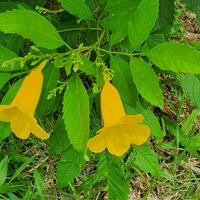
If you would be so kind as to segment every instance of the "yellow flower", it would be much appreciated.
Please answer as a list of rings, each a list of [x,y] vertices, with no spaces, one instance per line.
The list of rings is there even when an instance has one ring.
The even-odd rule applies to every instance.
[[[121,156],[129,150],[130,144],[140,145],[146,142],[150,135],[150,128],[146,125],[142,124],[143,120],[144,120],[144,116],[140,114],[136,115],[126,115],[120,96],[117,90],[111,83],[107,81],[104,86],[101,93],[101,111],[104,124],[103,128],[96,133],[98,133],[95,137],[91,138],[88,142],[88,147],[92,152],[99,153],[103,151],[107,148],[110,153],[117,156]]]
[[[14,99],[10,105],[0,105],[0,121],[9,122],[12,131],[17,137],[22,139],[26,139],[29,137],[30,133],[34,134],[35,136],[41,139],[46,139],[50,136],[49,135],[46,131],[41,128],[37,122],[37,121],[34,116],[35,110],[37,106],[40,96],[42,88],[43,80],[42,70],[46,64],[48,62],[45,60],[25,78],[21,86]]]

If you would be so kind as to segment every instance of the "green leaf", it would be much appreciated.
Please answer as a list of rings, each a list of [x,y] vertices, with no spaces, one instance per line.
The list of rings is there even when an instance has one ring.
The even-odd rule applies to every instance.
[[[108,2],[106,6],[106,9],[109,13],[108,17],[105,18],[102,22],[102,26],[112,31],[112,34],[109,41],[110,45],[116,44],[117,43],[124,39],[127,36],[128,32],[128,23],[130,19],[134,16],[135,12],[139,5],[141,0],[134,0],[136,1],[128,0],[124,0],[123,2],[123,4],[121,0],[108,0]]]
[[[200,0],[184,0],[185,3],[187,7],[188,8],[193,12],[196,14],[198,22],[200,23]]]
[[[41,117],[42,116],[48,115],[49,113],[54,111],[54,108],[56,99],[57,98],[53,97],[49,99],[48,98],[48,97],[51,91],[56,88],[59,78],[59,69],[55,68],[54,65],[50,64],[48,66],[47,65],[43,71],[44,78],[43,87],[39,103],[36,111],[37,115]]]
[[[147,52],[143,52],[143,55],[145,55],[151,59],[153,63],[161,69],[164,70],[169,70],[175,72],[195,73],[199,74],[200,73],[200,69],[199,65],[200,61],[200,52],[197,50],[187,45],[179,43],[173,42],[167,42],[159,44]]]
[[[1,186],[5,183],[7,174],[8,167],[8,163],[9,159],[8,161],[8,156],[5,156],[3,160],[1,160],[0,165],[0,186]]]
[[[12,68],[11,66],[5,67],[7,66],[3,67],[2,67],[4,62],[8,60],[10,60],[17,57],[17,55],[12,51],[6,48],[1,45],[0,46],[0,71],[11,71],[19,69],[19,65],[14,65]]]
[[[137,9],[133,17],[129,22],[128,29],[128,35],[130,43],[133,49],[136,49],[141,46],[142,43],[147,39],[151,32],[156,22],[157,16],[158,18],[159,6],[159,0],[142,0]]]
[[[128,199],[128,184],[125,179],[125,175],[121,166],[116,163],[112,163],[110,162],[107,167],[108,177],[108,190],[109,200],[117,200],[115,199],[124,200]]]
[[[145,51],[146,49],[148,50],[154,47],[160,43],[166,42],[166,39],[164,34],[159,34],[155,33],[150,35],[145,43],[142,48],[142,51]]]
[[[157,106],[161,108],[162,110],[164,102],[161,89],[159,85],[159,80],[157,76],[154,71],[149,64],[146,63],[142,60],[138,58],[132,58],[131,61],[131,70],[133,77],[133,79],[139,92],[146,100],[152,104]]]
[[[85,0],[59,0],[61,4],[64,8],[67,11],[71,14],[77,16],[78,18],[88,20],[93,19],[92,13],[91,12],[88,6],[85,2]]]
[[[194,103],[199,109],[200,107],[200,82],[198,78],[193,74],[185,74],[187,75],[183,75],[179,76],[179,81],[182,88],[186,95],[188,96],[192,103]]]
[[[158,162],[158,155],[151,149],[147,146],[143,145],[144,146],[137,147],[136,150],[136,154],[135,159],[133,164],[137,166],[138,168],[146,173],[151,173],[152,176],[157,177],[161,176],[162,177],[166,177],[168,176],[167,173],[163,172]]]
[[[34,178],[36,187],[39,194],[41,198],[41,200],[45,200],[45,184],[42,178],[37,169],[35,169],[34,172]]]
[[[4,85],[12,78],[15,76],[12,74],[4,73],[0,73],[0,91]]]
[[[5,122],[0,121],[0,145],[3,141],[3,140],[10,136],[11,131],[10,126],[10,124]]]
[[[55,155],[64,151],[68,148],[70,144],[69,140],[67,136],[67,131],[66,133],[64,122],[62,118],[63,117],[59,117],[57,121],[56,120],[55,129],[54,127],[53,131],[50,136],[49,143],[50,153],[53,155]]]
[[[69,75],[71,74],[71,70],[73,66],[73,61],[71,57],[71,55],[67,56],[69,57],[56,57],[54,60],[54,66],[57,68],[61,68],[65,67],[66,74]]]
[[[5,96],[4,96],[2,101],[1,104],[8,105],[10,104],[16,95],[23,82],[24,79],[21,79],[19,80],[12,85],[9,89]]]
[[[159,30],[159,32],[166,33],[170,32],[170,31],[175,19],[175,0],[160,0],[159,13],[155,30]]]
[[[65,151],[63,156],[57,164],[57,173],[56,171],[57,183],[58,187],[62,188],[68,186],[70,182],[72,182],[74,178],[78,176],[79,175],[84,164],[84,162],[83,153],[76,151],[72,146]]]
[[[18,34],[24,37],[25,38],[32,40],[37,46],[49,49],[55,49],[65,44],[64,43],[64,42],[58,33],[55,27],[44,17],[33,11],[29,10],[11,10],[13,11],[9,11],[2,13],[0,13],[0,31],[7,33]]]
[[[128,63],[119,57],[117,56],[111,56],[110,65],[110,66],[113,71],[113,73],[114,75],[112,80],[114,84],[118,90],[122,99],[125,105],[126,104],[131,105],[135,105],[136,103],[137,95],[137,91],[132,78],[131,73],[130,67]]]
[[[28,5],[22,2],[22,3],[18,1],[19,2],[7,1],[2,1],[4,2],[0,2],[0,12],[4,12],[8,10],[19,9],[31,8],[28,6]]]
[[[77,151],[84,151],[86,148],[86,144],[88,139],[89,131],[89,102],[87,92],[81,80],[77,74],[73,74],[68,82],[67,88],[65,92],[64,99],[64,103],[63,101],[64,106],[63,110],[64,114],[64,122],[68,133],[68,137],[71,143]]]
[[[97,171],[99,178],[105,178],[107,179],[108,189],[108,194],[109,200],[128,200],[129,188],[127,180],[125,178],[125,173],[121,163],[120,159],[114,157],[109,155],[108,153],[105,153],[101,154],[100,160],[98,164],[98,168]]]
[[[92,75],[90,76],[96,77],[98,72],[98,71],[94,63],[90,61],[90,59],[88,57],[84,56],[82,57],[81,58],[81,64],[80,62],[78,66],[81,71],[86,73],[88,75]]]

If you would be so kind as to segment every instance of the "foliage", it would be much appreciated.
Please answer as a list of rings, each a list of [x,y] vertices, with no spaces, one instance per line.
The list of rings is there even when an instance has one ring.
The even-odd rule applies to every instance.
[[[200,160],[200,135],[195,125],[200,114],[199,106],[200,90],[200,53],[198,48],[189,44],[182,35],[181,41],[177,36],[178,29],[176,25],[178,16],[180,2],[160,0],[62,0],[51,1],[43,0],[32,1],[28,0],[12,1],[3,0],[0,4],[0,91],[1,105],[9,105],[13,100],[27,75],[44,60],[49,61],[42,73],[44,78],[42,91],[35,115],[39,124],[51,135],[47,141],[41,141],[33,136],[26,140],[20,140],[11,133],[10,124],[6,122],[0,121],[0,199],[99,199],[104,198],[124,200],[128,199],[137,188],[136,178],[140,179],[140,183],[145,183],[145,188],[142,194],[145,200],[154,189],[163,184],[173,187],[174,194],[178,195],[177,199],[198,199],[199,191],[199,180],[193,167],[188,167],[190,160]],[[107,150],[99,154],[95,154],[89,151],[87,147],[88,140],[97,134],[102,127],[100,105],[100,93],[105,81],[111,81],[120,94],[127,116],[139,114],[144,115],[144,123],[151,128],[151,138],[143,145],[131,145],[129,150],[121,157],[111,156]],[[200,2],[183,0],[185,7],[196,13],[199,22],[199,10]],[[180,167],[189,176],[192,186],[186,186],[181,179],[184,173],[179,174]],[[184,117],[184,101],[193,103],[190,112]],[[167,92],[171,92],[174,98],[176,102],[171,102]],[[33,85],[29,92],[32,94],[37,85]],[[176,191],[175,186],[181,190]]]

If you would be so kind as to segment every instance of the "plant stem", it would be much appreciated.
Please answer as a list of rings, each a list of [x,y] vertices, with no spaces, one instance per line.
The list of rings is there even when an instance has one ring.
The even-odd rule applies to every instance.
[[[91,30],[95,31],[102,30],[101,28],[97,28],[93,27],[95,28],[90,27],[92,28],[81,27],[79,28],[72,28],[60,30],[58,31],[59,33],[66,32],[74,31],[78,31],[83,30],[81,31],[86,30]]]
[[[130,57],[136,55],[140,55],[140,53],[129,53],[123,52],[111,51],[101,48],[99,48],[100,51],[110,54],[114,54],[128,56]]]

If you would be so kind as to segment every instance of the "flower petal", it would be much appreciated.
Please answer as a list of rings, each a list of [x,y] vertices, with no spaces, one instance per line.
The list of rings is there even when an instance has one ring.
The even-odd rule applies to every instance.
[[[46,61],[44,61],[25,78],[23,82],[12,103],[13,105],[17,105],[20,107],[29,114],[33,116],[35,112],[35,110],[39,100],[42,88],[43,80],[42,70],[45,65],[46,65]]]
[[[113,126],[119,123],[122,117],[126,115],[125,114],[124,107],[122,103],[121,98],[117,90],[111,83],[107,81],[104,86],[101,93],[101,109],[104,126]]]
[[[135,124],[131,125],[124,125],[124,130],[129,136],[130,134],[131,140],[131,144],[140,145],[141,145],[147,141],[150,135],[150,129],[147,125],[141,124]]]
[[[32,122],[31,125],[31,133],[37,137],[43,140],[46,139],[50,138],[49,137],[49,134],[41,127],[36,122]]]
[[[128,125],[131,124],[129,125],[133,124],[142,123],[144,119],[144,116],[140,114],[136,114],[138,115],[127,115],[123,117],[122,116],[121,123],[124,124]]]
[[[31,128],[30,125],[29,121],[27,120],[26,115],[25,117],[22,113],[18,112],[17,115],[11,116],[10,120],[10,124],[12,132],[19,138],[22,139],[27,139],[29,137]]]
[[[105,150],[106,148],[106,138],[107,130],[108,129],[104,128],[98,132],[100,132],[100,133],[88,140],[87,147],[88,145],[89,150],[95,153],[99,153]]]
[[[107,136],[106,144],[109,152],[114,155],[119,156],[121,156],[128,151],[129,147],[130,147],[131,139],[129,135],[125,133],[121,132],[123,130],[120,130],[118,126],[112,128]]]

